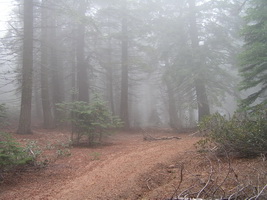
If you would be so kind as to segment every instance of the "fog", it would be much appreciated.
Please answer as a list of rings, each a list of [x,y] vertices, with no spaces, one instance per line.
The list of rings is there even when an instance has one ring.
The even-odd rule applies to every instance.
[[[207,115],[218,112],[229,117],[234,113],[237,108],[239,100],[251,94],[254,90],[241,93],[238,89],[241,78],[238,72],[238,55],[242,49],[243,39],[239,34],[242,26],[245,7],[241,1],[183,0],[176,1],[170,0],[145,1],[137,0],[128,1],[116,0],[89,1],[81,0],[54,1],[50,0],[33,0],[32,15],[25,16],[23,1],[13,1],[9,6],[5,1],[0,1],[1,10],[10,10],[8,17],[0,16],[8,22],[1,22],[0,69],[1,78],[0,83],[0,103],[5,103],[13,119],[17,119],[19,115],[23,82],[22,77],[24,72],[23,66],[33,62],[30,70],[32,85],[31,117],[34,125],[44,126],[46,117],[60,122],[56,108],[56,104],[64,102],[79,101],[91,102],[94,94],[99,94],[114,115],[118,115],[125,123],[126,128],[170,127],[177,130],[195,127],[198,121]],[[25,48],[25,41],[32,41],[32,58],[26,58],[28,63],[23,63]],[[33,24],[32,29],[25,31],[27,20]]]

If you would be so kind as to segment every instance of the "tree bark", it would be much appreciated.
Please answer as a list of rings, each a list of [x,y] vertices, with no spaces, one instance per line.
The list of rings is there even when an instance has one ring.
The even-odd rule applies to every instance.
[[[21,109],[20,113],[19,124],[17,132],[19,134],[30,134],[32,133],[31,128],[31,118],[32,96],[32,92],[33,70],[33,0],[24,0],[24,29],[23,34],[24,32],[23,45],[23,55],[22,78],[22,84],[21,105]]]
[[[168,95],[168,99],[169,105],[168,103],[169,109],[169,124],[172,129],[179,130],[181,128],[180,125],[180,121],[178,116],[176,104],[174,94],[173,87],[171,85],[170,81],[166,80],[167,91]]]
[[[121,51],[122,49],[121,60],[121,68],[122,66],[121,75],[121,89],[120,116],[122,120],[124,123],[124,128],[128,129],[129,127],[129,119],[128,93],[128,89],[129,85],[128,84],[128,70],[129,72],[128,65],[129,65],[128,60],[128,31],[126,7],[126,2],[125,4],[122,8],[122,28],[121,32],[122,36]]]
[[[58,48],[59,42],[58,44],[57,27],[57,19],[56,15],[55,8],[52,8],[50,12],[50,17],[49,26],[50,24],[49,38],[50,44],[49,42],[50,54],[50,69],[51,79],[52,85],[51,83],[52,95],[52,101],[54,117],[54,125],[58,124],[61,117],[61,113],[56,109],[56,104],[58,103],[62,103],[64,100],[64,71],[60,65],[58,59],[58,55],[59,53]]]
[[[206,88],[204,83],[203,80],[199,79],[195,80],[195,87],[197,99],[198,111],[198,121],[201,121],[205,116],[210,115],[210,110],[208,101],[206,92]]]
[[[112,53],[111,38],[109,38],[108,45],[109,45],[108,50],[108,57],[107,74],[107,87],[108,99],[109,101],[112,114],[115,115],[114,101],[113,86],[113,70],[112,57]]]
[[[81,13],[81,20],[78,25],[77,32],[77,59],[77,78],[78,96],[78,100],[80,101],[89,102],[89,87],[88,74],[87,67],[85,59],[85,23],[84,25],[85,14],[87,7],[87,2],[86,0],[82,0],[81,2],[80,0],[79,11],[80,15]]]
[[[48,31],[47,26],[48,28],[48,23],[47,19],[48,17],[47,4],[47,0],[42,0],[42,6],[41,15],[42,13],[41,20],[41,70],[41,95],[42,99],[43,117],[43,127],[47,129],[55,127],[53,122],[51,106],[49,88],[49,77],[48,79],[49,74],[48,53],[48,44],[49,46],[48,37]]]
[[[69,55],[71,59],[71,91],[72,89],[71,94],[71,100],[72,102],[77,101],[77,93],[78,95],[77,90],[77,73],[76,56],[76,43],[75,38],[76,38],[74,35],[74,39],[72,41],[72,46],[70,51],[70,55]],[[75,36],[76,32],[75,28],[73,28],[73,29],[73,33]]]
[[[206,63],[202,63],[200,62],[204,59],[203,58],[199,58],[199,43],[197,26],[196,17],[196,1],[194,0],[188,0],[189,5],[191,14],[190,15],[190,34],[192,49],[192,62],[193,68],[197,71],[198,71],[195,75],[195,79],[194,83],[196,92],[197,103],[198,107],[198,121],[200,121],[206,116],[210,114],[209,104],[207,96],[204,78],[199,72],[200,70],[196,68],[202,67],[201,66],[201,65]]]
[[[34,102],[32,102],[32,106],[35,106],[33,107],[32,108],[32,118],[35,120],[32,120],[32,123],[37,123],[39,124],[42,120],[42,108],[41,95],[40,86],[39,81],[38,83],[40,77],[35,75],[33,78],[33,93],[32,97]],[[35,70],[36,72],[36,69]],[[39,73],[39,70],[38,71]]]

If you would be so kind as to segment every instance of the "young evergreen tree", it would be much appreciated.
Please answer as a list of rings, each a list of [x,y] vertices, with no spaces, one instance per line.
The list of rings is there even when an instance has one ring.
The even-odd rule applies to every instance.
[[[245,17],[245,24],[242,32],[245,42],[244,46],[244,50],[240,56],[240,63],[241,65],[240,72],[243,79],[241,83],[241,89],[244,90],[252,88],[259,88],[243,100],[243,105],[248,106],[252,104],[258,99],[260,104],[267,104],[267,98],[266,94],[267,88],[267,36],[266,32],[267,26],[267,0],[250,0],[250,6],[247,11],[247,15]]]

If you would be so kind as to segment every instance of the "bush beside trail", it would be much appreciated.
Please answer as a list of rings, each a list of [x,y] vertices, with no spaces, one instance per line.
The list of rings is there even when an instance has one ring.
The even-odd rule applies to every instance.
[[[217,113],[206,118],[200,124],[200,130],[205,133],[205,139],[198,142],[198,146],[205,150],[210,147],[215,145],[217,153],[221,153],[225,152],[230,153],[236,155],[240,157],[245,157],[266,156],[267,152],[267,110],[262,108],[263,107],[259,107],[252,112],[239,112],[235,113],[233,117],[229,119]]]

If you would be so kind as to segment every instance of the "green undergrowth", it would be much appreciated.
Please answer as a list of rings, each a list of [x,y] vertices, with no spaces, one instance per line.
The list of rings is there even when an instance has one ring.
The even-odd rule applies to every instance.
[[[34,168],[41,168],[45,167],[49,164],[56,161],[58,159],[72,155],[71,154],[71,144],[68,142],[63,142],[49,143],[49,142],[45,145],[41,145],[35,140],[30,140],[26,139],[22,141],[22,143],[17,142],[9,133],[0,132],[0,180],[3,180],[5,176],[4,174],[8,174],[9,172],[18,171],[33,167]]]
[[[252,112],[237,112],[229,120],[217,113],[206,118],[200,123],[200,131],[204,133],[205,138],[201,140],[197,143],[197,147],[202,151],[210,150],[213,146],[217,153],[230,153],[240,157],[247,157],[266,156],[267,152],[267,112],[266,108],[259,107]]]
[[[72,127],[72,134],[71,139],[74,145],[80,145],[84,141],[91,146],[98,143],[101,143],[103,135],[110,134],[112,129],[122,127],[122,121],[117,117],[112,115],[107,106],[105,102],[101,100],[99,96],[96,95],[92,100],[92,102],[88,103],[79,101],[67,103],[62,103],[57,105],[59,110],[61,111],[63,116],[65,116],[63,120],[71,123]]]
[[[26,148],[21,147],[21,145],[15,141],[15,139],[11,137],[11,135],[7,133],[0,132],[0,172],[3,171],[11,169],[17,166],[22,165],[28,164],[34,161],[34,156],[29,153]]]

